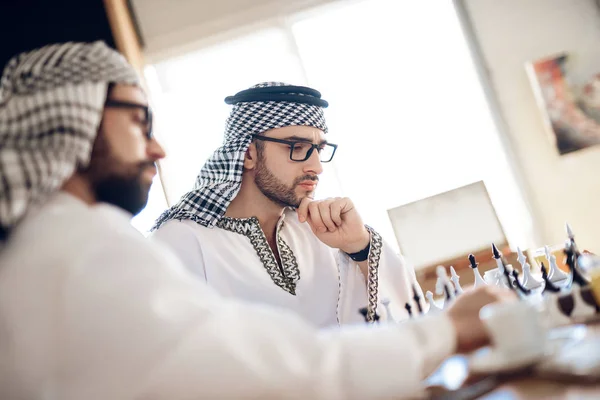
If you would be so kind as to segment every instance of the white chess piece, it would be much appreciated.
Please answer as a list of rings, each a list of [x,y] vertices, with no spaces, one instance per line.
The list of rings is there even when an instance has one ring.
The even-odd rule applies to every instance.
[[[486,281],[483,278],[478,268],[478,265],[475,258],[473,254],[469,254],[468,259],[469,257],[470,266],[473,271],[474,277],[474,287],[478,287],[482,286],[487,285]]]
[[[390,302],[390,299],[388,298],[384,298],[380,301],[383,306],[385,310],[386,314],[386,319],[389,321],[395,321],[393,317],[389,306]]]
[[[521,281],[522,286],[528,289],[533,289],[538,288],[543,284],[531,274],[531,269],[530,265],[527,261],[526,258],[519,247],[517,247],[518,257],[518,262],[521,264],[523,273]]]
[[[456,292],[456,294],[461,294],[464,292],[459,282],[460,277],[458,276],[453,267],[454,266],[450,266],[451,276],[451,281],[453,282]]]
[[[442,311],[442,308],[438,306],[433,297],[433,293],[431,291],[427,291],[426,293],[426,297],[428,301],[429,307],[428,315],[429,314],[434,314],[438,312]]]
[[[493,277],[496,286],[507,288],[508,288],[508,285],[504,276],[505,267],[502,261],[502,257],[498,257],[500,258],[495,258],[497,269],[495,270],[495,274]]]
[[[591,316],[596,314],[596,308],[588,304],[584,300],[581,295],[581,286],[574,284],[576,285],[572,285],[571,292],[573,298],[574,304],[574,308],[571,314],[571,319],[584,319]]]
[[[551,252],[549,246],[546,245],[544,248],[545,250],[545,254],[549,264],[548,279],[553,283],[559,282],[564,280],[568,278],[568,275],[559,268],[558,267],[556,262],[556,258]]]
[[[455,296],[454,292],[454,288],[447,274],[447,272],[444,266],[441,265],[436,268],[436,273],[438,277],[439,288],[436,288],[436,293],[445,297],[447,296],[446,291],[447,287],[450,299],[453,299]],[[443,304],[446,305],[446,302]]]
[[[482,286],[487,285],[487,284],[481,275],[480,270],[479,272],[478,267],[474,268],[472,268],[474,275],[474,287],[478,287]]]

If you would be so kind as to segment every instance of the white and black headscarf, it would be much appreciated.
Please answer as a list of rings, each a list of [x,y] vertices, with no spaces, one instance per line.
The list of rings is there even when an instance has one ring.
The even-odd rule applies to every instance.
[[[41,203],[52,193],[60,188],[79,166],[87,166],[101,120],[109,83],[121,83],[139,85],[138,75],[121,54],[99,41],[92,43],[67,43],[51,45],[15,56],[7,65],[0,82],[0,231],[7,232],[19,221],[32,205]]]
[[[271,129],[289,126],[311,126],[328,133],[323,111],[328,105],[317,90],[300,86],[294,86],[279,82],[268,82],[258,84],[225,99],[225,103],[234,105],[227,120],[223,145],[216,150],[203,166],[192,190],[184,195],[177,204],[164,212],[156,222],[152,230],[156,229],[169,220],[174,219],[178,220],[189,219],[207,227],[213,227],[221,219],[229,205],[238,193],[241,186],[245,153],[253,139],[253,135],[259,134]]]

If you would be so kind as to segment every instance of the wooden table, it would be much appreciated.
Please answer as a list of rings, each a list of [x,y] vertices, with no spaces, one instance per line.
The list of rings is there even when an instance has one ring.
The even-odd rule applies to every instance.
[[[585,383],[581,380],[565,377],[561,379],[557,377],[536,377],[537,372],[531,369],[511,375],[501,376],[471,377],[468,373],[468,358],[464,356],[455,356],[448,359],[426,382],[432,388],[429,392],[433,398],[449,400],[458,399],[484,399],[488,400],[505,399],[510,400],[533,399],[567,399],[571,400],[578,399],[600,399],[600,383]],[[600,339],[600,323],[587,324],[587,338]]]

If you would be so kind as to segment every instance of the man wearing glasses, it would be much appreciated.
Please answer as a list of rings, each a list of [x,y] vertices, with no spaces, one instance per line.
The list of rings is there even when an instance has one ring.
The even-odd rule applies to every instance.
[[[104,399],[385,399],[411,395],[422,388],[421,379],[453,351],[468,351],[489,342],[489,337],[477,314],[483,305],[500,299],[511,291],[487,287],[464,293],[446,312],[404,323],[323,331],[276,309],[224,299],[192,275],[166,247],[148,241],[131,226],[130,217],[144,206],[154,169],[153,163],[165,155],[152,135],[151,112],[135,73],[124,58],[101,42],[56,44],[13,57],[0,80],[0,226],[6,235],[0,242],[0,399]]]
[[[365,225],[350,198],[313,199],[324,163],[331,162],[338,147],[326,139],[327,128],[323,111],[328,105],[319,92],[310,88],[268,81],[224,99],[233,108],[227,121],[224,144],[210,157],[201,170],[193,190],[184,195],[181,200],[158,219],[153,237],[169,244],[189,269],[224,296],[284,307],[320,327],[380,319],[399,320],[409,317],[405,307],[415,292],[421,294],[413,270],[384,243],[376,231]]]

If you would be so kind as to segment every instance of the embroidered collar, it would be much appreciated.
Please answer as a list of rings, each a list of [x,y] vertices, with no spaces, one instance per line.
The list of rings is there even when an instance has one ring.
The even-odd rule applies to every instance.
[[[248,237],[258,256],[270,277],[275,284],[292,295],[296,294],[296,284],[300,277],[300,273],[296,258],[291,249],[285,242],[280,235],[280,231],[284,224],[283,217],[278,223],[276,231],[277,242],[277,246],[281,260],[282,267],[280,268],[275,256],[268,243],[265,235],[256,217],[246,218],[232,218],[224,216],[217,222],[217,227]]]

